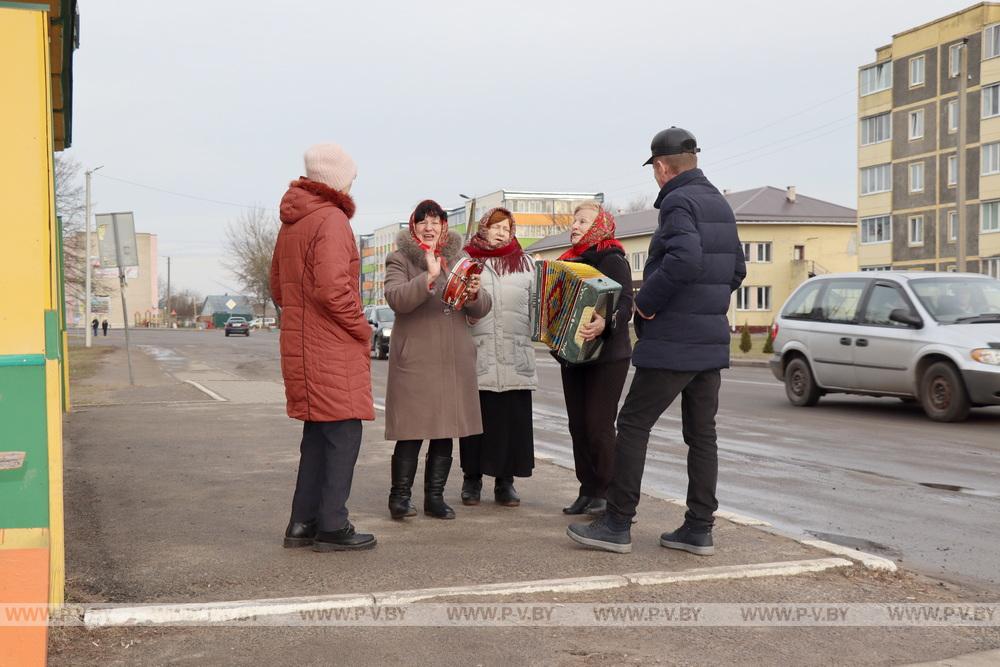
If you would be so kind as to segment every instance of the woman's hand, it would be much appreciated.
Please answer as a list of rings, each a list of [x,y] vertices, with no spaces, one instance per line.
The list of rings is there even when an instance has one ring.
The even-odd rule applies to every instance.
[[[427,282],[428,290],[433,289],[434,284],[441,272],[441,265],[439,260],[435,255],[433,249],[428,249],[425,253],[425,260],[427,267]]]
[[[473,301],[477,299],[481,284],[481,280],[480,275],[477,274],[470,277],[468,283],[469,300]]]
[[[591,322],[585,325],[581,328],[580,332],[584,340],[588,342],[597,338],[604,332],[606,325],[605,318],[595,312],[591,321]]]

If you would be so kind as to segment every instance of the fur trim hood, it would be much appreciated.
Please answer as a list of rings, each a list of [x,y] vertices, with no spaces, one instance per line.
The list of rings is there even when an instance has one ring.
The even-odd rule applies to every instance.
[[[342,211],[348,219],[352,218],[356,209],[354,201],[349,194],[336,190],[322,183],[303,177],[290,183],[289,188],[281,200],[280,209],[280,220],[286,224],[294,224],[310,213],[324,206],[331,204]]]
[[[396,240],[397,249],[413,264],[420,266],[424,263],[425,252],[413,238],[409,229],[403,229],[398,234]],[[449,231],[447,242],[442,251],[442,255],[449,265],[453,264],[461,255],[463,243],[461,236],[457,233]]]

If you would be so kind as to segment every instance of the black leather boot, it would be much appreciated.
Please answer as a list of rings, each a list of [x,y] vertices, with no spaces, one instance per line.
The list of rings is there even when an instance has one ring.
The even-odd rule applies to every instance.
[[[320,552],[364,550],[374,548],[378,542],[373,534],[357,533],[352,523],[348,522],[345,527],[339,530],[330,532],[318,531],[313,544],[313,551]]]
[[[481,499],[482,479],[482,475],[472,475],[466,474],[464,477],[461,495],[462,504],[470,506],[479,505]]]
[[[591,497],[583,495],[580,495],[572,504],[562,509],[562,513],[569,515],[577,515],[584,514],[592,501]]]
[[[444,502],[443,494],[452,462],[452,457],[432,456],[428,454],[425,463],[424,498],[424,513],[429,516],[442,519],[455,519],[454,510]]]
[[[299,523],[290,521],[286,529],[283,546],[286,548],[295,548],[308,546],[312,545],[317,531],[317,522],[313,520],[311,521]]]
[[[516,507],[520,505],[520,499],[513,485],[513,477],[506,477],[504,478],[496,478],[494,493],[496,503],[502,506],[509,507]]]
[[[416,473],[418,462],[416,458],[408,459],[393,455],[391,459],[391,488],[388,501],[388,508],[392,519],[402,519],[408,517],[416,516],[417,512],[411,501],[412,489]]]

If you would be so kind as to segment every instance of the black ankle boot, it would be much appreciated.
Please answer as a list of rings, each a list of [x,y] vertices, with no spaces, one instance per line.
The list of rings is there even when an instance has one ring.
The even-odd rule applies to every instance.
[[[472,475],[466,474],[464,477],[461,495],[462,504],[470,506],[479,505],[481,499],[482,479],[482,475]]]
[[[452,457],[432,456],[428,454],[425,463],[424,498],[424,513],[429,516],[442,519],[455,519],[455,514],[452,508],[445,503],[443,495],[452,462]]]
[[[393,519],[400,519],[414,516],[418,513],[410,500],[418,462],[416,458],[408,459],[393,455],[391,459],[391,488],[388,501],[388,506],[390,514]]]
[[[283,546],[286,548],[292,548],[303,547],[312,545],[317,532],[317,523],[315,519],[307,522],[294,522],[290,521],[286,529]]]
[[[507,477],[505,478],[496,478],[494,493],[496,503],[502,506],[509,507],[516,507],[520,505],[520,499],[513,485],[513,477]]]

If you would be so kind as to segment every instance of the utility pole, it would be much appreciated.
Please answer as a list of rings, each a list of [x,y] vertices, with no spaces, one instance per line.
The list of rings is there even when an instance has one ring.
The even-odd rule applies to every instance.
[[[134,379],[130,347],[129,322],[128,324],[129,316],[125,292],[127,284],[126,277],[126,269],[123,265],[120,236],[118,222],[118,214],[112,215],[112,226],[115,237],[115,243],[116,257],[119,273],[120,289],[122,305],[128,369],[130,385],[134,385]]]
[[[169,255],[167,258],[167,295],[165,307],[166,319],[166,323],[167,329],[171,327],[172,312],[171,305],[171,259]]]
[[[91,327],[92,313],[92,260],[91,217],[92,213],[91,192],[91,177],[93,173],[100,169],[103,165],[85,172],[85,302],[85,347],[89,348],[92,344],[92,331]]]
[[[960,70],[958,86],[957,109],[958,118],[957,137],[957,186],[956,191],[957,225],[956,267],[958,272],[965,272],[967,268],[967,239],[966,182],[967,102],[968,68],[968,39],[963,39],[962,44],[959,48],[960,58]]]

